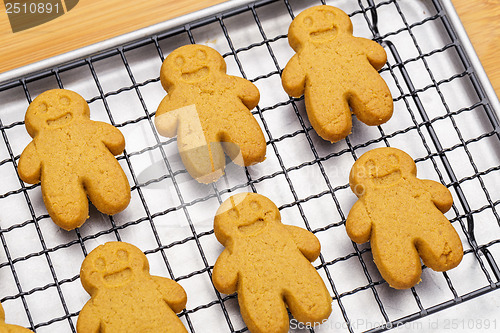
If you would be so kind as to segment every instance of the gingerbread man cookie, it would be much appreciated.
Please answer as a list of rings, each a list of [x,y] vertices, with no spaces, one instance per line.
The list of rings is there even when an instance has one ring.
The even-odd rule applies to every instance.
[[[462,243],[455,229],[443,214],[451,208],[453,201],[450,191],[440,183],[430,180],[423,180],[416,178],[416,165],[410,156],[401,150],[393,148],[378,148],[363,154],[353,165],[350,175],[350,186],[359,199],[350,210],[346,223],[346,229],[349,236],[356,243],[364,243],[370,240],[374,260],[382,276],[392,288],[401,289],[409,288],[420,282],[421,270],[421,257],[424,264],[436,271],[445,271],[458,266],[463,256]]]
[[[109,215],[115,214],[126,208],[130,200],[130,188],[127,178],[114,155],[122,154],[125,144],[124,138],[119,130],[107,123],[90,120],[89,106],[81,96],[72,91],[61,89],[45,91],[34,99],[28,108],[25,118],[25,125],[28,132],[33,139],[24,150],[20,158],[18,168],[19,175],[23,181],[32,184],[40,182],[44,202],[48,212],[54,222],[64,229],[70,230],[81,226],[88,217],[88,197],[98,210]]]
[[[161,82],[168,94],[159,105],[155,118],[155,125],[160,134],[167,137],[177,136],[177,142],[180,155],[185,167],[192,177],[202,183],[214,182],[222,175],[225,167],[225,152],[237,165],[248,166],[263,161],[266,153],[266,141],[259,125],[249,110],[257,106],[260,96],[258,89],[250,82],[244,79],[226,74],[226,64],[222,56],[214,49],[201,45],[187,45],[174,50],[164,61],[161,70]]]
[[[188,332],[176,314],[184,309],[187,301],[186,293],[180,285],[171,279],[149,275],[149,264],[145,255],[136,247],[130,244],[122,242],[109,242],[94,249],[84,260],[81,268],[80,275],[82,285],[91,297],[80,312],[77,323],[77,333],[94,333],[98,332],[117,333],[157,333],[161,332],[170,333]]]
[[[320,255],[320,243],[313,233],[301,228],[282,224],[279,210],[273,202],[264,196],[253,193],[241,193],[228,198],[218,209],[214,222],[214,231],[217,238],[225,247],[215,264],[213,272],[213,283],[220,292],[230,294],[237,291],[241,314],[250,332],[255,333],[267,333],[288,332],[289,322],[287,307],[298,321],[311,326],[321,323],[327,319],[331,312],[331,297],[323,281],[311,262]]]
[[[377,71],[385,64],[387,55],[382,46],[372,40],[352,36],[353,27],[349,16],[338,8],[326,5],[321,5],[306,9],[293,20],[289,28],[288,35],[289,44],[296,53],[287,64],[282,74],[282,84],[284,89],[290,96],[297,97],[304,95],[307,114],[312,126],[323,139],[336,143],[350,134],[352,125],[351,110],[359,120],[368,125],[379,125],[389,120],[393,112],[393,101],[388,87]]]
[[[26,328],[16,325],[6,324],[5,321],[5,313],[3,308],[1,304],[0,305],[0,332],[3,333],[33,333],[32,331]]]

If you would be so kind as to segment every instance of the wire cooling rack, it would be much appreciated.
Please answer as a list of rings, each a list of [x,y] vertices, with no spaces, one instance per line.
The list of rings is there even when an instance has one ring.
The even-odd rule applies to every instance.
[[[327,323],[313,329],[300,329],[296,322],[291,322],[292,332],[369,331],[376,332],[396,327],[495,290],[500,286],[500,273],[497,263],[500,259],[499,174],[499,124],[468,57],[439,1],[397,1],[347,0],[325,1],[346,11],[353,21],[356,35],[374,39],[384,46],[388,54],[388,62],[381,71],[393,94],[395,109],[393,119],[378,127],[368,127],[355,120],[352,134],[345,140],[333,145],[319,138],[309,124],[302,99],[290,99],[281,88],[280,73],[293,53],[287,43],[286,35],[291,19],[304,8],[326,2],[298,0],[256,2],[193,22],[81,59],[11,81],[0,86],[0,242],[0,296],[9,322],[25,326],[37,332],[74,332],[79,311],[89,297],[80,285],[79,270],[82,260],[93,248],[107,241],[122,240],[139,246],[148,256],[152,274],[169,277],[179,282],[188,293],[188,304],[180,317],[190,332],[242,332],[247,330],[239,314],[236,296],[219,294],[211,283],[212,267],[223,248],[215,239],[212,222],[214,214],[221,202],[236,192],[251,191],[266,195],[279,206],[284,222],[311,230],[322,242],[321,256],[314,264],[333,296],[333,312]],[[447,216],[459,234],[464,246],[464,259],[458,267],[446,273],[438,273],[424,267],[421,283],[409,290],[399,291],[389,288],[374,266],[369,244],[355,245],[346,235],[344,221],[356,198],[348,187],[348,173],[353,163],[362,153],[379,146],[391,146],[406,150],[416,161],[420,177],[440,181],[451,190],[455,203]],[[39,185],[23,184],[16,171],[20,153],[30,140],[23,123],[24,113],[30,101],[43,91],[57,87],[75,90],[86,98],[90,106],[92,119],[111,123],[123,132],[127,141],[126,151],[118,158],[132,185],[132,200],[127,210],[112,217],[103,215],[91,206],[90,219],[79,229],[67,233],[55,226],[44,208]],[[198,184],[184,170],[178,154],[175,140],[159,137],[152,121],[157,106],[165,94],[159,82],[159,69],[163,58],[175,48],[190,43],[202,43],[216,48],[226,59],[229,74],[243,76],[257,85],[261,93],[261,102],[253,112],[267,138],[267,160],[245,169],[229,164],[225,176],[213,185]]]

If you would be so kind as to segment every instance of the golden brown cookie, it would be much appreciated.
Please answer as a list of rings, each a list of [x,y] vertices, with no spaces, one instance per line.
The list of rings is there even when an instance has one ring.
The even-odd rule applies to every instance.
[[[6,324],[5,321],[5,313],[3,308],[1,304],[0,305],[0,333],[33,333],[32,331],[26,328],[16,325]]]
[[[253,193],[239,193],[224,201],[217,211],[214,222],[214,232],[219,242],[225,246],[214,267],[213,274],[213,283],[220,292],[227,294],[238,292],[238,298],[241,314],[250,332],[255,333],[269,333],[288,332],[289,322],[287,307],[298,321],[311,326],[324,322],[331,313],[331,297],[323,281],[311,262],[320,255],[320,243],[313,233],[301,228],[282,224],[279,210],[273,202],[264,196]]]
[[[385,64],[387,55],[382,46],[372,40],[352,36],[353,27],[349,16],[340,9],[326,5],[321,5],[306,9],[293,20],[289,28],[288,35],[289,44],[296,53],[289,61],[282,73],[282,84],[284,89],[290,96],[297,97],[304,95],[307,114],[312,126],[323,139],[333,142],[339,141],[350,134],[352,125],[351,110],[359,120],[368,125],[379,125],[389,120],[393,112],[393,101],[388,87],[377,71]]]
[[[420,257],[424,264],[436,271],[445,271],[458,266],[463,256],[462,243],[455,229],[443,214],[451,208],[453,201],[450,191],[443,185],[431,180],[423,180],[416,178],[416,165],[410,156],[401,150],[393,148],[377,148],[362,155],[353,165],[350,175],[350,185],[352,190],[359,198],[350,211],[346,223],[346,229],[349,236],[354,242],[361,244],[370,240],[374,260],[382,276],[392,288],[401,289],[409,288],[420,282],[421,268]]]
[[[33,139],[24,150],[20,158],[18,168],[19,175],[23,181],[32,184],[40,182],[44,203],[53,221],[63,229],[70,230],[81,226],[88,217],[88,197],[97,209],[103,213],[111,215],[119,212],[126,208],[130,200],[130,188],[127,178],[114,155],[122,154],[125,144],[124,137],[118,129],[107,123],[90,120],[89,106],[81,96],[72,91],[61,89],[45,91],[34,99],[28,108],[25,118],[25,125],[28,132]]]
[[[167,137],[177,136],[177,142],[180,155],[185,167],[192,177],[202,183],[210,183],[215,181],[224,173],[225,163],[224,151],[237,165],[248,166],[263,161],[266,153],[266,141],[259,125],[249,110],[257,106],[260,96],[258,89],[250,81],[226,74],[226,64],[222,56],[214,49],[201,45],[186,45],[177,49],[167,56],[161,68],[161,82],[168,94],[159,105],[155,118],[155,125],[160,134]]]
[[[77,324],[77,333],[93,333],[97,332],[118,333],[174,333],[187,332],[181,320],[175,315],[184,309],[188,298],[183,288],[177,283],[171,279],[149,275],[149,263],[143,252],[133,245],[123,242],[109,242],[96,248],[87,256],[83,262],[80,273],[81,282],[86,291],[91,295],[91,299],[87,302],[79,314]]]

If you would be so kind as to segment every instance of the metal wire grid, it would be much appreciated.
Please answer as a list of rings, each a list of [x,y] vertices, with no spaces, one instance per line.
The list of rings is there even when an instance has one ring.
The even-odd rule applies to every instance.
[[[80,285],[78,271],[81,259],[96,246],[108,240],[130,241],[145,250],[154,273],[172,278],[184,286],[188,294],[188,307],[179,315],[190,332],[213,331],[243,332],[247,330],[239,317],[235,295],[220,295],[210,282],[213,264],[221,248],[213,245],[215,239],[211,223],[199,223],[200,212],[213,212],[222,201],[235,192],[248,190],[269,196],[278,204],[285,223],[294,223],[316,233],[324,249],[315,264],[333,296],[334,312],[327,325],[306,331],[382,331],[450,307],[494,290],[500,286],[500,272],[496,262],[500,244],[498,201],[488,184],[498,184],[498,142],[500,135],[498,121],[457,38],[438,0],[426,2],[429,13],[411,23],[408,5],[395,0],[343,2],[333,4],[347,11],[353,20],[364,22],[371,37],[382,44],[389,53],[389,62],[380,72],[391,87],[396,107],[395,117],[408,117],[409,125],[395,129],[384,125],[372,130],[354,127],[354,133],[343,142],[333,145],[327,144],[317,137],[305,116],[302,99],[285,98],[269,106],[259,105],[254,112],[266,135],[268,147],[268,161],[274,160],[277,169],[256,172],[257,166],[238,170],[229,164],[225,178],[209,187],[196,184],[178,164],[175,139],[165,140],[157,135],[152,120],[155,110],[147,99],[147,87],[160,85],[156,74],[142,81],[135,79],[142,74],[133,68],[131,52],[153,47],[158,62],[180,43],[205,41],[194,37],[216,26],[224,38],[217,42],[226,43],[225,60],[233,61],[235,72],[257,84],[279,77],[284,64],[280,59],[278,43],[286,42],[286,34],[267,35],[265,24],[275,19],[268,14],[281,7],[288,22],[302,9],[321,2],[285,1],[261,1],[77,61],[3,85],[0,90],[4,97],[23,91],[26,105],[41,88],[29,88],[39,83],[44,89],[68,87],[64,79],[65,72],[84,70],[98,94],[88,99],[94,120],[96,109],[102,108],[102,118],[124,131],[137,124],[150,129],[151,141],[135,150],[129,148],[131,141],[126,134],[127,149],[118,159],[129,177],[133,198],[129,211],[138,210],[139,214],[107,216],[91,211],[91,219],[82,228],[63,234],[54,226],[40,204],[39,185],[26,185],[18,178],[16,170],[20,152],[28,139],[15,132],[24,130],[21,110],[13,117],[0,113],[0,129],[4,142],[0,167],[5,170],[10,166],[15,184],[0,183],[0,238],[4,252],[0,257],[1,301],[6,309],[8,321],[23,324],[37,332],[74,332],[78,312],[88,298]],[[424,268],[422,283],[407,292],[393,292],[374,269],[369,246],[350,243],[343,229],[346,215],[352,202],[344,172],[335,175],[335,163],[351,165],[363,152],[378,146],[390,146],[397,141],[400,148],[412,149],[415,144],[423,148],[415,157],[419,170],[426,169],[453,192],[455,203],[448,216],[464,241],[464,262],[456,270],[479,281],[464,292],[465,280],[450,273],[436,273]],[[96,67],[106,67],[110,59],[123,69],[131,84],[108,90]],[[240,21],[246,15],[258,32],[259,41],[240,46],[235,43],[235,30],[228,21]],[[431,24],[438,25],[448,41],[429,51],[422,49],[417,30]],[[256,49],[272,60],[273,68],[254,77],[248,77],[245,54]],[[431,62],[434,55],[443,54],[451,58],[451,50],[462,69],[440,80]],[[112,106],[113,96],[125,97],[133,93],[143,113],[134,117],[122,117]],[[148,188],[167,184],[175,197],[159,209]],[[155,153],[160,157],[155,167],[163,170],[148,178],[138,170],[137,160],[147,160],[147,155]],[[276,136],[276,115],[280,115],[283,109],[298,127]],[[464,85],[473,96],[458,106],[447,95],[447,85],[460,92]],[[360,316],[352,306],[366,303],[373,306],[361,316],[373,318],[374,325],[357,325]],[[165,227],[174,235],[175,218],[190,231],[178,238],[165,236]],[[400,26],[383,32],[385,12],[402,21]],[[407,56],[400,38],[406,33],[416,51],[416,56]],[[317,222],[318,208],[328,201],[332,216]],[[187,260],[179,270],[175,257],[184,253],[197,258],[198,266]],[[299,142],[305,145],[307,152],[294,159],[287,154]],[[431,81],[424,86],[412,67],[418,63]],[[442,110],[437,116],[429,107],[427,93],[431,92]],[[321,182],[324,189],[314,187],[305,195],[300,181]],[[32,274],[29,269],[36,258],[45,268]],[[477,195],[485,198],[485,204],[478,206],[468,204]],[[442,288],[435,291],[426,281],[441,279]],[[480,127],[468,135],[467,121]],[[194,302],[189,301],[208,291],[210,296]],[[476,233],[489,234],[488,240],[477,240]],[[354,287],[344,281],[350,279],[363,281]],[[456,143],[448,144],[449,131],[457,138]],[[459,150],[463,159],[449,160]],[[393,312],[394,298],[402,312]],[[470,169],[469,175],[461,172],[464,164]],[[143,237],[145,230],[149,230],[149,239]],[[191,253],[183,247],[191,243]],[[437,301],[429,295],[438,292]],[[27,242],[40,242],[35,247]],[[211,324],[208,316],[216,316]],[[17,239],[26,241],[19,245]]]

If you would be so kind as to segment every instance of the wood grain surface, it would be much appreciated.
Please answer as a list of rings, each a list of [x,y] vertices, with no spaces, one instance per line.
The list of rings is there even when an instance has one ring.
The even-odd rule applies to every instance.
[[[80,0],[76,6],[65,14],[53,20],[33,28],[13,33],[6,12],[6,8],[3,1],[0,1],[0,73],[59,54],[63,53],[126,33],[223,2],[225,0],[149,0],[141,1],[119,0]],[[27,0],[18,0],[21,4]]]
[[[3,0],[0,6],[0,73],[56,55],[60,54],[157,23],[195,11],[225,1],[223,0],[158,0],[136,1],[114,0],[80,0],[76,7],[62,16],[36,27],[15,33],[11,30]],[[452,0],[471,40],[496,91],[500,93],[500,59],[497,55],[500,51],[500,0]]]
[[[500,49],[500,0],[452,0],[453,3],[470,39],[497,94],[500,95],[500,59],[499,55]]]

